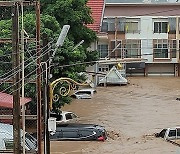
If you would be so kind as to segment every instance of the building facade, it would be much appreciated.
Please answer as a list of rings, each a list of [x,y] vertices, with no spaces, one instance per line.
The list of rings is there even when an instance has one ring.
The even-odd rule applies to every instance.
[[[145,62],[145,67],[141,69],[141,65],[133,64],[127,64],[127,72],[136,74],[155,75],[170,75],[179,76],[179,29],[180,5],[177,3],[160,3],[156,4],[150,3],[140,3],[136,4],[130,3],[106,3],[104,11],[104,15],[100,32],[98,36],[97,48],[99,52],[100,59],[108,58],[113,59],[133,59],[142,58]],[[107,71],[111,66],[106,65],[106,66],[100,66],[100,71],[102,67],[105,67]]]

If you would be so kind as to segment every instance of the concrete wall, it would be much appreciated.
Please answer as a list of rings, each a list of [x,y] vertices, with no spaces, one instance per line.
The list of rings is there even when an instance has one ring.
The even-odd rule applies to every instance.
[[[135,5],[127,4],[126,6],[125,4],[123,5],[106,5],[104,14],[105,18],[107,16],[122,16],[128,17],[127,16],[161,16],[175,16],[180,15],[180,5],[175,5],[177,4],[172,5],[162,4],[163,5],[153,4],[155,5],[149,4],[145,4],[139,5],[141,4]]]

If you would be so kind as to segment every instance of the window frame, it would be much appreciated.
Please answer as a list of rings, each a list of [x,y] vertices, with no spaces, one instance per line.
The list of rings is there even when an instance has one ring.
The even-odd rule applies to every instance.
[[[125,29],[126,33],[134,33],[132,34],[136,33],[140,33],[139,26],[139,22],[137,21],[126,21],[125,25]],[[136,27],[138,29],[133,29],[134,26],[132,25],[137,24]],[[130,27],[130,31],[129,29]],[[129,24],[129,25],[128,26],[128,24]]]
[[[168,21],[154,21],[153,27],[154,25],[153,30],[153,31],[155,34],[160,33],[164,33],[164,34],[168,33]],[[162,25],[165,23],[167,25]],[[157,28],[156,26],[157,24]],[[165,28],[165,32],[164,30]],[[163,27],[164,26],[166,27]],[[157,29],[157,30],[156,31],[156,29]]]
[[[154,39],[153,42],[153,58],[156,59],[171,59],[171,55],[169,51],[169,41],[166,39]],[[156,53],[160,55],[161,56],[157,56]]]
[[[122,50],[125,50],[125,57],[128,58],[141,58],[141,39],[126,39],[124,43],[123,41],[123,45],[124,49]],[[132,54],[135,50],[136,50],[136,54]],[[132,46],[137,46],[135,48]],[[128,54],[129,52],[130,54]]]
[[[4,146],[5,146],[6,150],[13,150],[13,139],[8,139],[8,138],[6,138],[2,140],[4,141]],[[7,143],[9,144],[11,142],[12,145],[12,148],[7,148]],[[9,141],[11,141],[9,142]]]
[[[102,43],[97,45],[98,46],[97,49],[99,52],[99,58],[102,59],[108,56],[108,51],[109,45],[106,43]],[[104,50],[102,46],[106,47],[104,48]]]

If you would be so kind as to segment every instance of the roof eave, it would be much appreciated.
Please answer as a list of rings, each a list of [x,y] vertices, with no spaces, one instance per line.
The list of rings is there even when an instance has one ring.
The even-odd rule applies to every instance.
[[[180,7],[180,3],[107,3],[104,5],[109,6],[119,6],[117,5],[124,6],[135,6],[137,5],[142,6],[140,5],[145,6],[143,5],[152,6],[167,6],[172,5],[176,6],[179,5]]]

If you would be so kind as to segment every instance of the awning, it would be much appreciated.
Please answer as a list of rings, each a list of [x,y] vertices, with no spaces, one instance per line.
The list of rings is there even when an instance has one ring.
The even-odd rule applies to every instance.
[[[13,95],[12,95],[5,93],[0,92],[0,107],[9,108],[13,108]],[[26,104],[27,103],[31,101],[31,98],[23,97],[25,98],[20,98],[20,105]]]

